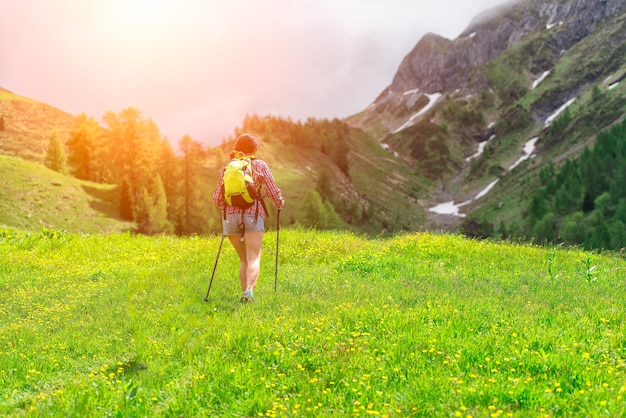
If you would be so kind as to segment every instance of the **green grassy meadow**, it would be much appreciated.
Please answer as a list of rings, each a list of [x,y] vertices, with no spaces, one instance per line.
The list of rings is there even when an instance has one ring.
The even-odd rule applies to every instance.
[[[228,243],[224,245],[208,303],[203,303],[219,244],[219,237],[149,237],[126,234],[82,235],[46,230],[36,233],[4,228],[0,234],[0,416],[59,417],[353,416],[539,417],[622,416],[626,414],[625,260],[619,255],[589,253],[576,250],[471,240],[459,236],[418,233],[377,239],[346,233],[285,229],[281,232],[278,285],[274,293],[275,232],[267,232],[256,304],[240,305],[236,255]]]

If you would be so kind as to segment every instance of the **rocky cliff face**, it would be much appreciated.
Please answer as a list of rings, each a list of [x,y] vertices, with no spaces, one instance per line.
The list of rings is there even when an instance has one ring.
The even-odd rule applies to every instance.
[[[552,69],[561,57],[578,42],[593,33],[604,22],[610,19],[617,19],[626,12],[626,0],[519,0],[509,2],[487,11],[476,17],[458,38],[450,40],[434,34],[424,36],[402,62],[390,85],[382,92],[368,109],[356,117],[351,118],[350,123],[367,131],[382,141],[387,134],[394,133],[405,124],[406,120],[420,110],[415,105],[427,103],[434,94],[444,97],[450,94],[462,96],[474,95],[494,88],[484,71],[484,67],[504,52],[513,48],[529,35],[542,33],[527,53],[532,61],[526,77],[535,78]],[[535,119],[540,119],[551,113],[556,105],[572,93],[573,86],[568,86],[547,103],[537,103]],[[623,43],[626,36],[626,32],[617,30],[615,36],[604,40],[610,48],[622,48],[614,53],[614,61],[620,61],[619,55],[624,53]],[[516,101],[522,92],[518,89],[510,94],[510,101]],[[597,68],[589,77],[597,76]]]
[[[559,52],[568,50],[574,44],[594,31],[599,23],[626,12],[626,0],[573,0],[565,1],[543,0],[526,0],[505,4],[478,16],[458,38],[452,41],[433,34],[426,35],[406,57],[401,64],[391,84],[379,97],[388,99],[389,95],[401,94],[407,90],[418,89],[424,93],[449,92],[458,89],[468,89],[476,91],[485,87],[484,81],[470,79],[475,70],[513,46],[526,35],[538,29],[558,27],[549,44]]]
[[[537,59],[530,71],[537,77],[554,65],[557,59],[583,38],[594,32],[601,23],[626,12],[626,0],[520,0],[509,2],[487,11],[476,17],[457,39],[449,40],[435,34],[426,34],[403,60],[392,82],[378,97],[365,116],[352,122],[357,126],[364,127],[375,118],[384,131],[392,132],[401,125],[400,121],[405,118],[421,95],[439,93],[443,95],[454,92],[465,95],[474,94],[492,87],[481,70],[483,66],[514,46],[527,35],[539,31],[548,33],[543,41],[549,52],[551,59]],[[609,40],[614,48],[619,46],[626,37],[625,32],[621,38]],[[545,113],[553,110],[546,108],[539,113]],[[409,90],[418,94],[409,95]],[[378,136],[382,139],[380,127]]]

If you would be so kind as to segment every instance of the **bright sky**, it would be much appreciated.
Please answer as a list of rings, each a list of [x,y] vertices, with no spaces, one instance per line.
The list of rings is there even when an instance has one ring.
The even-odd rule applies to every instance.
[[[239,126],[246,114],[273,115],[304,121],[308,118],[343,118],[365,109],[392,80],[401,62],[426,32],[433,32],[454,40],[477,14],[506,1],[502,0],[104,0],[0,0],[0,86],[17,94],[47,103],[74,115],[84,112],[98,120],[108,111],[118,112],[132,106],[156,123],[163,135],[176,143],[186,133],[198,142],[217,144]]]

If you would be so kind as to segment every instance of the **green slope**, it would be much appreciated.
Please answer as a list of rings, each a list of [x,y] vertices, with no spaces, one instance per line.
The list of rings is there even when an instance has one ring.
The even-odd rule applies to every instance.
[[[3,128],[0,132],[0,154],[17,156],[30,161],[42,162],[52,134],[56,131],[62,141],[66,141],[73,124],[73,116],[47,104],[9,92],[0,88],[0,116],[3,121]]]
[[[26,230],[35,231],[43,228],[85,233],[108,233],[130,230],[134,225],[119,218],[117,187],[83,181],[52,171],[41,165],[16,158],[0,155],[0,225],[11,226]]]

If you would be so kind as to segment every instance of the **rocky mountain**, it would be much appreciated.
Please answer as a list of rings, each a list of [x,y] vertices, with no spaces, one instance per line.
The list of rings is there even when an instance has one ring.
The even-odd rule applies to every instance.
[[[523,39],[534,32],[558,28],[548,35],[545,44],[551,57],[543,56],[529,69],[539,74],[553,63],[556,58],[594,31],[606,20],[619,15],[626,9],[626,2],[619,0],[607,1],[603,0],[571,1],[562,2],[536,0],[508,3],[479,15],[456,40],[450,41],[433,34],[426,35],[401,64],[391,84],[382,95],[398,93],[417,88],[426,93],[449,92],[461,89],[471,92],[476,92],[489,87],[488,79],[477,74],[472,80],[473,73],[505,51],[513,47]]]
[[[476,17],[457,39],[450,40],[434,34],[425,35],[403,60],[391,83],[367,109],[349,118],[348,122],[373,136],[385,147],[407,162],[416,172],[434,181],[429,198],[419,202],[431,210],[427,228],[460,229],[471,220],[487,216],[492,223],[519,222],[525,205],[524,196],[528,192],[510,183],[528,181],[541,166],[551,161],[559,162],[576,155],[592,142],[599,131],[622,119],[626,113],[626,90],[621,82],[626,74],[626,0],[521,0],[505,3]],[[549,128],[564,112],[571,120],[561,132]]]

